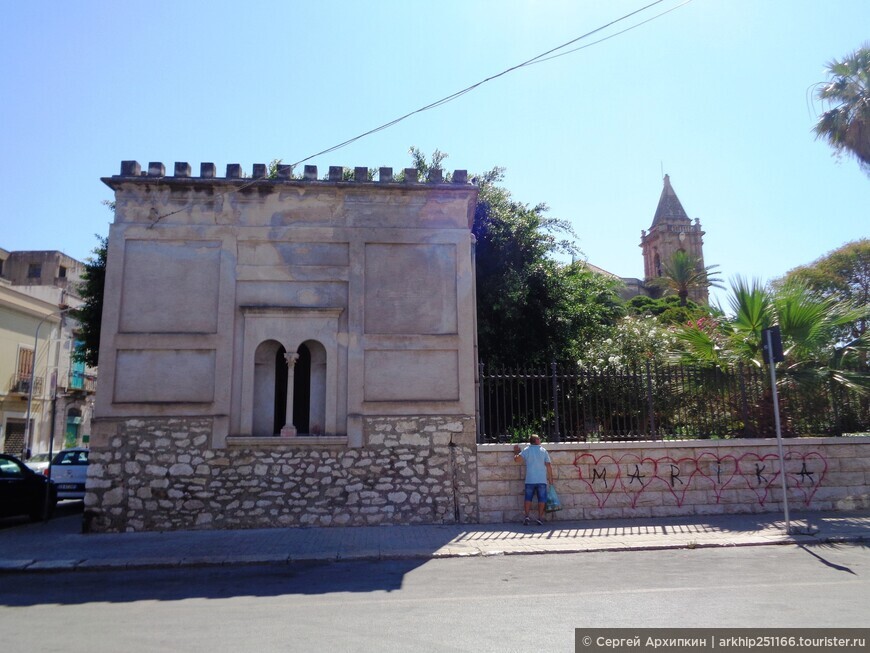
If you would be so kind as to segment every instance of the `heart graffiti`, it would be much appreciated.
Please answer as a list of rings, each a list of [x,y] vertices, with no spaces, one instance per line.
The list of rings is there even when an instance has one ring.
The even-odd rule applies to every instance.
[[[717,503],[721,500],[722,493],[734,480],[738,473],[738,460],[732,455],[719,456],[711,452],[703,452],[696,459],[699,478],[707,481],[715,494]]]
[[[779,460],[777,454],[748,452],[738,457],[730,454],[721,456],[711,451],[704,451],[693,457],[674,458],[670,456],[654,458],[628,453],[616,458],[608,453],[597,457],[592,452],[575,455],[574,463],[580,479],[588,488],[600,508],[604,507],[616,489],[629,497],[632,509],[636,506],[642,494],[655,483],[655,489],[665,491],[672,495],[677,506],[682,506],[690,489],[713,491],[718,504],[725,490],[749,489],[763,507],[768,500],[772,488],[778,487],[780,480]],[[809,505],[827,475],[828,464],[824,456],[817,451],[803,452],[790,452],[785,456],[787,487],[801,496],[805,505]]]
[[[658,476],[659,480],[665,483],[666,488],[674,498],[678,506],[682,506],[686,493],[692,485],[692,481],[698,472],[697,459],[693,458],[687,458],[675,459],[668,456],[656,459],[656,465],[660,472]]]
[[[655,460],[651,458],[642,458],[634,454],[625,454],[619,458],[618,466],[621,471],[625,470],[624,474],[620,473],[618,479],[621,490],[629,496],[631,501],[631,507],[635,508],[639,498],[643,492],[657,477],[657,465]]]
[[[738,460],[738,468],[742,477],[749,488],[757,497],[760,505],[764,506],[768,498],[770,490],[779,479],[779,462],[777,454],[767,454],[760,456],[756,453],[750,452],[742,455]]]
[[[789,481],[788,487],[796,489],[803,497],[805,506],[809,506],[813,498],[826,476],[828,467],[826,459],[817,452],[813,451],[804,453],[790,452],[785,455],[786,465],[786,476]],[[798,467],[795,472],[794,467]]]
[[[574,464],[578,471],[578,478],[586,484],[596,499],[599,508],[603,507],[613,492],[620,475],[620,463],[608,454],[598,457],[587,453],[576,455]]]

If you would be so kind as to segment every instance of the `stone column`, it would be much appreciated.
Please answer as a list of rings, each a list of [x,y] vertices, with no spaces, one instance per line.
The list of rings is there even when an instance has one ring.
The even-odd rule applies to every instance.
[[[292,422],[293,415],[294,383],[294,375],[295,365],[299,358],[299,353],[285,353],[284,357],[288,367],[288,374],[286,404],[286,424],[281,430],[280,435],[286,437],[295,437],[298,431]]]

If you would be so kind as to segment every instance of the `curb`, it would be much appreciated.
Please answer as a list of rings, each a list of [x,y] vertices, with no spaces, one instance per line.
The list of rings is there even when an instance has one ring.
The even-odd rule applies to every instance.
[[[304,554],[296,556],[292,554],[267,554],[263,555],[182,557],[174,558],[104,559],[75,559],[53,560],[16,559],[0,560],[0,575],[8,574],[147,570],[168,569],[190,569],[345,562],[375,562],[391,560],[439,560],[443,559],[612,552],[635,552],[685,549],[689,550],[702,549],[813,544],[849,544],[865,542],[869,539],[865,535],[847,536],[834,535],[820,539],[812,536],[803,535],[798,537],[786,536],[774,539],[739,542],[722,542],[625,545],[601,547],[546,549],[542,548],[531,548],[516,550],[488,550],[416,552],[406,551],[400,553],[322,554]]]

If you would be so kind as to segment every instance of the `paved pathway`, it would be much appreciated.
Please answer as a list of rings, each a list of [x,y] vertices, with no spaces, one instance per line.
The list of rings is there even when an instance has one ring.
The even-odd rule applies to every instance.
[[[288,528],[223,531],[186,531],[84,535],[80,533],[81,514],[59,516],[47,523],[24,524],[0,529],[0,572],[18,572],[171,567],[365,559],[428,558],[684,548],[870,541],[870,511],[849,513],[818,512],[798,513],[792,517],[792,534],[785,534],[782,514],[740,515],[547,523],[543,526],[524,526],[520,524],[395,526],[328,528]]]

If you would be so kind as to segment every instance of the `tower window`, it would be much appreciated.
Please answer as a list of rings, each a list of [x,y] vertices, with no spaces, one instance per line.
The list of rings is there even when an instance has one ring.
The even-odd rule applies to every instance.
[[[42,272],[40,263],[32,263],[28,265],[28,269],[27,278],[40,278]]]

